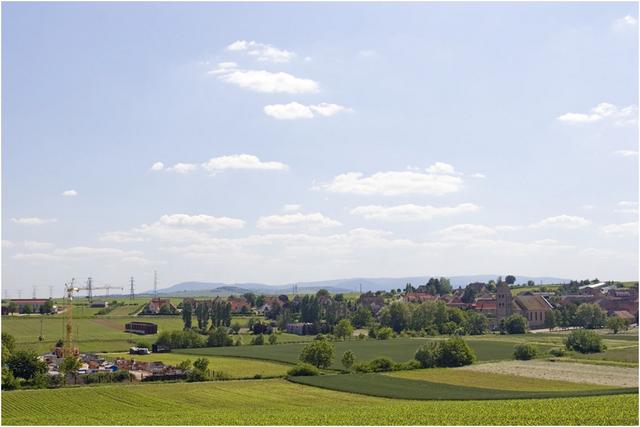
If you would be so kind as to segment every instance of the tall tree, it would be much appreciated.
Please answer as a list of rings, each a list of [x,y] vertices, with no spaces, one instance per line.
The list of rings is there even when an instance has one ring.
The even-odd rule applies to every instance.
[[[188,302],[188,301],[183,303],[182,314],[182,318],[184,325],[184,329],[190,329],[192,326],[192,306],[191,302]]]

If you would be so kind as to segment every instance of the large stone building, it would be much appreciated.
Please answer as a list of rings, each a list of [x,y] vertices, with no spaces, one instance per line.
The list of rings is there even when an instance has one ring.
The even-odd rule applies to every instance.
[[[547,314],[554,308],[543,295],[527,292],[513,297],[508,284],[504,283],[497,284],[496,303],[496,317],[498,322],[502,319],[513,314],[519,314],[527,318],[530,328],[539,328],[544,327]]]

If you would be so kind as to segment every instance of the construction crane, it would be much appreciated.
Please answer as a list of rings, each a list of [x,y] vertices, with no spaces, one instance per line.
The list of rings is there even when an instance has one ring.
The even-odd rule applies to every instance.
[[[113,286],[100,286],[98,287],[92,286],[90,277],[87,283],[87,286],[83,287],[75,286],[75,278],[72,278],[71,283],[65,283],[65,305],[64,316],[66,325],[65,334],[65,338],[63,352],[64,357],[73,356],[78,355],[78,349],[73,346],[73,305],[72,303],[74,294],[82,290],[87,290],[90,292],[95,289],[105,289],[118,288]]]

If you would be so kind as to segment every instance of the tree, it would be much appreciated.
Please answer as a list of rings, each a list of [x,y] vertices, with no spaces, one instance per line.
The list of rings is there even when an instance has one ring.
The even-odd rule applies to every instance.
[[[323,297],[329,297],[330,295],[328,290],[324,289],[319,289],[316,294],[316,298]]]
[[[218,326],[209,333],[207,343],[209,347],[215,347],[232,346],[233,342],[232,338],[228,335],[227,328],[222,326]]]
[[[275,333],[273,333],[269,335],[268,341],[270,345],[274,345],[277,344],[278,337],[277,336]]]
[[[14,390],[20,388],[20,380],[13,375],[12,371],[7,368],[2,367],[2,391]]]
[[[474,302],[476,296],[476,292],[472,287],[468,286],[465,289],[465,290],[461,299],[464,303],[470,304]]]
[[[201,372],[205,372],[208,370],[209,360],[206,358],[197,358],[193,363],[194,370],[195,369],[197,369],[203,371]]]
[[[327,368],[332,362],[334,358],[335,350],[332,344],[327,339],[322,339],[318,340],[315,340],[305,346],[302,351],[299,358],[303,362],[308,363],[321,369]]]
[[[479,313],[469,312],[463,326],[467,334],[472,335],[481,335],[485,333],[488,329],[488,318],[484,315]]]
[[[262,334],[258,334],[252,338],[251,343],[253,345],[264,345],[264,335]]]
[[[7,307],[8,311],[10,314],[14,314],[18,309],[18,308],[17,304],[13,301],[10,301]]]
[[[472,364],[476,358],[475,353],[461,337],[455,337],[450,339],[440,342],[440,352],[437,365],[443,367],[457,367]]]
[[[52,299],[50,297],[49,299],[45,301],[45,302],[41,307],[41,313],[44,314],[49,314],[53,312],[53,310],[54,304]]]
[[[393,302],[389,307],[389,323],[386,325],[389,326],[396,332],[400,332],[408,327],[410,320],[410,313],[408,308],[406,304],[399,302]]]
[[[334,296],[334,301],[341,302],[345,299],[343,294],[341,293],[339,293]]]
[[[23,314],[31,314],[32,312],[32,308],[29,304],[25,304],[23,307]]]
[[[377,339],[382,340],[386,340],[390,338],[393,333],[393,330],[389,327],[385,327],[378,329],[375,334]]]
[[[334,334],[336,337],[344,340],[347,337],[351,337],[354,329],[351,323],[348,319],[342,319],[337,324],[334,329]]]
[[[255,307],[256,305],[256,296],[254,293],[248,292],[244,294],[243,295],[243,296],[248,303],[249,303],[251,307]]]
[[[265,296],[261,294],[261,295],[258,296],[255,301],[255,306],[257,307],[261,307],[265,304],[266,298]]]
[[[191,360],[190,359],[186,359],[186,360],[181,361],[176,367],[181,370],[186,371],[190,369],[192,364]]]
[[[507,275],[505,278],[505,282],[509,285],[513,285],[516,281],[516,277],[512,275]]]
[[[596,332],[588,330],[573,330],[565,339],[565,345],[568,350],[574,350],[583,353],[596,353],[604,351],[606,347],[602,342],[602,338]]]
[[[440,358],[440,343],[437,341],[431,341],[426,344],[418,348],[416,352],[414,357],[420,364],[421,368],[431,368],[436,367]]]
[[[159,312],[160,315],[169,315],[173,314],[171,310],[171,308],[169,304],[165,304],[161,306]]]
[[[621,318],[617,316],[612,316],[607,319],[606,326],[609,329],[615,334],[617,334],[621,329],[626,328],[627,325],[625,321]]]
[[[192,306],[190,302],[186,302],[183,304],[182,313],[182,318],[184,325],[184,329],[191,329],[192,325]]]
[[[341,360],[342,365],[343,365],[346,371],[350,370],[353,365],[355,360],[355,356],[353,352],[351,350],[347,350],[344,354]]]
[[[31,380],[39,374],[45,374],[47,371],[47,366],[43,361],[39,360],[38,355],[33,351],[19,350],[12,353],[7,360],[3,360],[7,367],[12,373],[15,378],[22,378],[26,380]]]
[[[65,357],[62,363],[59,368],[61,373],[66,378],[71,374],[74,378],[74,383],[77,382],[77,373],[81,366],[81,362],[79,358],[73,355]]]
[[[536,347],[531,344],[527,343],[520,343],[515,346],[514,351],[514,358],[518,360],[529,360],[533,358],[537,355],[538,351]]]
[[[316,297],[312,295],[305,295],[301,301],[301,313],[302,321],[309,323],[314,323],[320,320],[320,307],[318,301]]]
[[[527,319],[522,316],[518,314],[514,314],[504,319],[504,328],[506,333],[511,334],[524,334],[528,327]]]
[[[578,325],[582,326],[587,329],[592,329],[601,328],[604,326],[606,318],[606,314],[599,306],[595,304],[586,303],[579,306],[576,311],[576,320]]]
[[[1,335],[2,351],[2,359],[5,363],[10,356],[15,350],[15,338],[11,335],[3,331]]]

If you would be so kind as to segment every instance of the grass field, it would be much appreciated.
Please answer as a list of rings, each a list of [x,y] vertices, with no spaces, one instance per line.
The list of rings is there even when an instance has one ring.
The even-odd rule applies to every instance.
[[[2,392],[2,425],[134,425],[145,424],[168,425],[441,425],[638,425],[638,394],[578,398],[477,401],[419,401],[395,400],[333,391],[291,383],[281,379],[270,380],[130,385]]]
[[[289,378],[293,382],[334,390],[396,399],[439,400],[492,400],[569,397],[638,393],[637,388],[606,388],[599,386],[577,390],[545,391],[491,389],[489,388],[472,387],[447,383],[426,381],[373,373],[373,374],[329,375]]]
[[[350,350],[356,354],[356,363],[365,362],[378,357],[388,357],[397,362],[403,362],[413,359],[417,348],[425,343],[430,339],[399,338],[387,340],[351,340],[335,342],[336,356],[335,360],[331,367],[335,369],[341,369],[340,360],[345,351]],[[202,354],[220,356],[243,357],[292,363],[296,363],[304,344],[285,344],[272,346],[249,346],[191,349],[177,350],[177,352],[195,354]],[[468,339],[468,343],[475,351],[479,361],[512,359],[514,343],[497,340],[484,340]]]
[[[224,357],[219,357],[205,356],[209,361],[209,368],[215,371],[216,373],[221,371],[233,378],[251,378],[256,375],[260,375],[264,377],[284,376],[290,367],[289,365],[273,362],[266,361]],[[182,354],[170,353],[166,353],[146,355],[130,355],[127,353],[105,353],[105,357],[112,360],[118,357],[143,361],[159,361],[165,364],[174,366],[183,361],[189,359],[193,362],[199,356],[191,356]]]
[[[425,369],[395,372],[384,374],[388,376],[407,379],[427,381],[431,383],[438,383],[487,389],[494,389],[514,391],[564,391],[587,390],[615,388],[611,387],[565,381],[549,380],[512,375],[480,372],[460,369],[442,368],[436,369]]]

